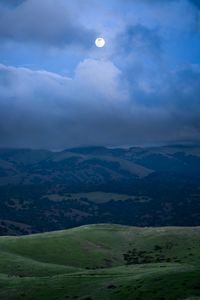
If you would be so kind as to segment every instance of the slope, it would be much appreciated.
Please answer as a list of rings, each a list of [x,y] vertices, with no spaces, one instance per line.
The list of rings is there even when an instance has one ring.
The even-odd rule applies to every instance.
[[[160,299],[185,299],[189,297],[200,296],[200,228],[138,228],[116,225],[102,224],[104,225],[93,225],[56,232],[20,237],[0,237],[0,300],[5,300],[35,299],[33,300],[48,299],[52,300],[75,299]]]

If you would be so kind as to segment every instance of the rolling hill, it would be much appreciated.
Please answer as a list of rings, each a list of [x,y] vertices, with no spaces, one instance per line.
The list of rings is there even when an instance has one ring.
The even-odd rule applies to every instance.
[[[140,228],[117,225],[102,224],[85,226],[56,232],[52,232],[21,237],[0,237],[0,300],[42,300],[85,299],[89,300],[104,299],[157,300],[200,299],[200,228],[180,228],[176,227],[154,228]]]
[[[146,148],[134,147],[127,149],[114,149],[102,147],[75,148],[57,152],[42,150],[18,149],[0,149],[0,235],[19,235],[65,229],[86,224],[103,223],[116,223],[134,226],[200,226],[200,147],[196,145],[185,146],[180,144],[174,146],[152,147]]]

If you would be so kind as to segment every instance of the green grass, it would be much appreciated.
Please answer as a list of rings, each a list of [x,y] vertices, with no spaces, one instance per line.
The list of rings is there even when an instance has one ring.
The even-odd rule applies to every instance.
[[[160,300],[164,299],[169,300],[194,300],[200,298],[200,228],[138,228],[116,225],[91,225],[62,231],[21,237],[0,237],[0,300],[38,300],[91,299],[103,300],[112,299]],[[130,260],[124,260],[124,254],[129,255]],[[132,264],[132,258],[138,262]]]

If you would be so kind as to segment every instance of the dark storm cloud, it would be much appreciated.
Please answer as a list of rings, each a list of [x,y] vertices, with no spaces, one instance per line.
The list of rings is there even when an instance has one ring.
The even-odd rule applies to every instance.
[[[168,141],[176,141],[192,139],[199,139],[200,124],[199,120],[200,108],[198,101],[198,96],[200,92],[200,69],[196,66],[189,66],[166,75],[168,82],[166,86],[158,86],[148,94],[148,100],[159,99],[162,105],[155,102],[150,106],[142,101],[142,97],[146,97],[147,90],[141,87],[139,92],[135,90],[136,97],[140,97],[141,103],[129,96],[135,94],[123,85],[120,72],[111,62],[100,62],[96,60],[86,60],[77,67],[74,77],[68,78],[47,72],[37,71],[32,71],[28,69],[0,66],[0,134],[1,138],[0,146],[37,147],[61,148],[67,146],[90,145],[131,145],[129,144]],[[97,75],[94,77],[94,70]]]
[[[79,24],[78,17],[75,13],[70,12],[69,6],[65,0],[58,1],[52,0],[45,0],[41,1],[37,0],[28,0],[13,8],[9,8],[4,6],[0,6],[0,36],[1,42],[6,41],[13,41],[26,43],[27,42],[32,42],[57,47],[63,47],[72,44],[77,44],[80,46],[89,48],[96,35],[95,31],[93,30],[86,29],[83,24]],[[15,4],[20,4],[20,1],[14,1]]]

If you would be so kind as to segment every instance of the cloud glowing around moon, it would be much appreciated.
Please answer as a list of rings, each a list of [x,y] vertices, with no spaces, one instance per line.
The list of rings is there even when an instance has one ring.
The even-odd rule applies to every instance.
[[[99,39],[98,37],[95,41],[96,46],[99,48],[103,48],[105,46],[105,42],[106,43],[104,38],[99,37]]]

